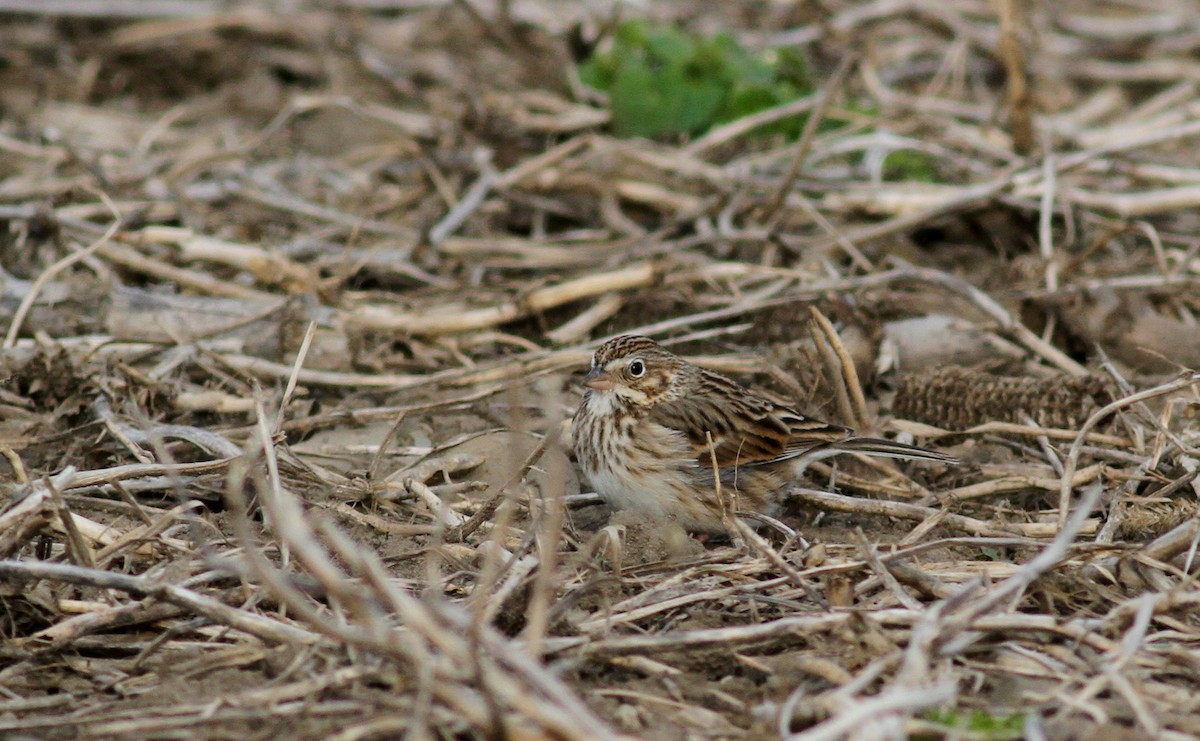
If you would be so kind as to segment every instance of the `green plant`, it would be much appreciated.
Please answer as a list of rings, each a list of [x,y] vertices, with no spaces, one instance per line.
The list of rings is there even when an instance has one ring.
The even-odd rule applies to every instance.
[[[961,711],[952,709],[931,711],[925,715],[925,719],[931,722],[954,730],[970,732],[976,738],[981,737],[998,741],[1022,738],[1025,721],[1025,715],[1018,713],[1007,715],[993,715],[981,710]]]
[[[752,54],[726,33],[707,40],[672,27],[654,27],[644,21],[632,20],[618,25],[610,48],[591,57],[579,66],[582,81],[609,94],[613,129],[618,136],[656,137],[678,135],[699,135],[711,127],[795,99],[813,90],[804,59],[793,50],[783,49],[763,54]],[[797,135],[804,121],[794,119],[763,131]]]
[[[893,181],[902,181],[932,183],[944,182],[936,167],[936,159],[924,152],[904,149],[900,149],[889,153],[885,161],[884,172],[884,178]]]

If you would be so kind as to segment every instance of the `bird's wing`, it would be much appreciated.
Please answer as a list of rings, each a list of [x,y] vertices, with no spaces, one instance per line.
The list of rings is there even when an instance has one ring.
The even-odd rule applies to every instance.
[[[731,380],[712,374],[695,391],[682,398],[656,404],[650,413],[650,421],[684,434],[700,466],[710,466],[714,452],[718,467],[761,465],[800,456],[817,446],[846,439],[851,432],[846,428],[811,419],[747,391]],[[709,434],[712,440],[710,451]]]
[[[854,432],[850,428],[807,417],[788,409],[781,409],[777,414],[783,422],[788,425],[789,433],[788,441],[784,453],[776,459],[783,460],[803,456],[816,448],[834,444],[841,444],[852,436]]]

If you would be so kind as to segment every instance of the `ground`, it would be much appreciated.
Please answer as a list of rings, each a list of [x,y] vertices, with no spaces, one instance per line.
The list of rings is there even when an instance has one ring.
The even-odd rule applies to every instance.
[[[0,326],[6,330],[0,365],[0,738],[65,738],[1189,738],[1200,736],[1195,569],[1200,339],[1200,177],[1196,3],[1049,3],[500,2],[96,3],[5,3],[0,31]],[[961,466],[836,459],[780,493],[782,516],[714,538],[607,508],[577,471],[567,434],[590,353],[601,339],[635,331],[815,416],[955,454]],[[630,129],[682,89],[704,94],[721,74],[759,80],[784,59],[804,73],[772,82],[764,111],[733,109],[681,131]],[[626,100],[595,67],[635,58],[638,32],[668,48],[637,74],[679,74]]]

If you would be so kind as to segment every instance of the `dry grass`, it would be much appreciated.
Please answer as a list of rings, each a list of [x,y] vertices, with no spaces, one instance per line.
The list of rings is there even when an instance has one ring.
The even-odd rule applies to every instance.
[[[1015,2],[789,4],[657,2],[640,10],[702,30],[730,29],[751,48],[798,43],[825,84],[817,95],[674,145],[609,137],[605,107],[568,75],[572,27],[587,38],[610,17],[609,4],[471,1],[302,3],[285,15],[264,4],[0,0],[0,258],[4,327],[0,431],[6,494],[0,522],[0,736],[36,738],[906,738],[1191,738],[1198,735],[1198,399],[1200,279],[1200,74],[1197,0],[1158,4]],[[828,419],[916,436],[968,460],[955,470],[842,460],[793,492],[785,519],[713,544],[605,509],[577,479],[563,433],[578,396],[571,377],[601,338],[643,332]],[[806,111],[817,117],[797,143],[755,136],[755,127]],[[944,184],[911,183],[889,160],[920,151]]]

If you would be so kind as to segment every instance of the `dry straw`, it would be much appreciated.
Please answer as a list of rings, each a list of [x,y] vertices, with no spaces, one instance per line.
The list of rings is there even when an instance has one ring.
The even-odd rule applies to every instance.
[[[1112,725],[1141,738],[1196,738],[1197,476],[1197,312],[1199,277],[1195,0],[1108,10],[1060,3],[831,3],[817,20],[797,5],[765,4],[752,30],[726,4],[662,3],[655,11],[731,31],[752,49],[799,43],[823,81],[816,92],[678,144],[611,138],[597,93],[561,83],[570,32],[606,25],[572,3],[303,1],[283,17],[269,4],[0,0],[0,217],[4,222],[0,438],[6,499],[0,506],[0,736],[66,738],[246,736],[567,739],[718,737],[813,739],[1100,737]],[[844,459],[788,492],[783,516],[750,525],[728,514],[732,547],[604,512],[576,479],[562,429],[577,400],[571,378],[598,342],[619,332],[640,332],[841,423],[950,448],[967,462],[953,471]],[[767,125],[810,115],[798,142],[758,136]]]

